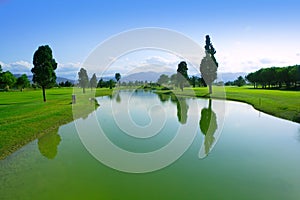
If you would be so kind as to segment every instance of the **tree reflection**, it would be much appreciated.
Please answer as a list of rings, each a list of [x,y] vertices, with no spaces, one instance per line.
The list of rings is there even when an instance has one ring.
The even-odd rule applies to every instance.
[[[168,93],[158,93],[158,96],[161,102],[165,102],[169,101],[170,97],[170,94]]]
[[[157,93],[158,96],[161,102],[166,102],[170,100],[172,103],[176,104],[177,108],[177,115],[178,121],[182,124],[186,124],[188,116],[188,109],[189,107],[186,101],[186,98],[182,97],[177,97],[173,92],[169,92],[167,93]]]
[[[38,148],[41,154],[47,158],[50,159],[54,159],[57,154],[57,148],[61,140],[60,134],[59,136],[57,129],[56,131],[49,133],[46,134],[38,139]]]
[[[177,98],[177,114],[178,120],[181,124],[185,124],[187,121],[187,117],[188,117],[187,115],[189,106],[188,106],[185,98]]]
[[[121,102],[121,98],[119,92],[118,92],[116,96],[116,102],[119,103]]]
[[[213,147],[213,144],[216,142],[215,139],[214,135],[217,129],[217,120],[215,112],[212,109],[212,102],[210,98],[209,100],[209,107],[207,108],[203,108],[201,111],[201,118],[199,123],[201,131],[204,135],[205,136],[204,143],[204,157],[210,152]]]

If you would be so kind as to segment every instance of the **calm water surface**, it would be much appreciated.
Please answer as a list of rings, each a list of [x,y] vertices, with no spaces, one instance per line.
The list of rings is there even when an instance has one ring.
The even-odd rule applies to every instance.
[[[154,151],[167,145],[176,135],[181,127],[187,127],[196,133],[187,151],[177,160],[165,168],[153,172],[136,174],[118,171],[107,166],[95,159],[86,149],[79,138],[74,122],[61,126],[58,132],[49,134],[27,145],[4,160],[0,161],[0,199],[131,199],[281,199],[289,199],[296,200],[300,199],[300,125],[295,123],[270,116],[255,110],[249,105],[238,102],[187,98],[177,98],[173,95],[159,95],[149,92],[140,91],[133,93],[124,91],[113,97],[101,97],[97,99],[101,106],[86,118],[76,121],[81,124],[88,124],[92,117],[96,116],[100,125],[106,133],[107,138],[122,149],[132,152],[141,153]],[[133,121],[138,129],[144,130],[131,135],[130,126],[124,128],[123,121],[129,124]]]

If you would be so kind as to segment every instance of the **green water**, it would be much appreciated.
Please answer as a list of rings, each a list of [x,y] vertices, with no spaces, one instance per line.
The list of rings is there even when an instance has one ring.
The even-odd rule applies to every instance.
[[[249,105],[237,102],[201,99],[184,99],[166,95],[161,97],[153,93],[140,91],[135,93],[123,92],[111,99],[107,97],[97,98],[101,106],[87,118],[61,126],[58,132],[47,135],[27,145],[4,160],[0,161],[0,199],[131,199],[273,199],[300,199],[300,125],[295,123],[273,117],[255,110]],[[126,151],[138,153],[144,153],[161,149],[168,144],[178,133],[178,129],[194,131],[191,144],[179,159],[161,169],[146,173],[127,173],[113,169],[94,158],[87,150],[79,138],[75,124],[86,124],[86,130],[93,131],[94,127],[90,126],[90,122],[95,116],[110,141]],[[127,123],[128,115],[138,129],[145,130],[132,137],[118,120],[123,120]],[[142,138],[150,135],[152,131],[157,134],[147,138]]]

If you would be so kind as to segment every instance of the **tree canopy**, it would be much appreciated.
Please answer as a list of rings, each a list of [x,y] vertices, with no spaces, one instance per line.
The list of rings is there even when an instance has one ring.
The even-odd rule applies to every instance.
[[[160,75],[159,79],[158,77],[157,83],[161,85],[166,84],[168,83],[170,79],[167,75],[163,74],[161,75]]]
[[[0,72],[0,83],[1,87],[7,89],[5,90],[9,90],[9,88],[10,88],[16,83],[16,79],[13,74],[9,71],[5,71],[7,72]]]
[[[281,67],[262,68],[254,72],[248,74],[246,77],[247,80],[254,85],[255,89],[256,88],[260,85],[264,88],[271,87],[277,87],[281,88],[284,84],[286,87],[297,86],[300,82],[300,65],[293,65],[295,66]]]
[[[40,46],[35,52],[33,58],[33,63],[34,67],[30,70],[33,74],[33,82],[36,83],[42,87],[43,93],[43,97],[45,103],[46,101],[45,89],[48,88],[52,87],[56,82],[56,76],[55,71],[57,68],[57,64],[55,60],[52,55],[52,51],[50,47],[47,45],[43,45],[45,46]]]
[[[92,88],[96,88],[97,86],[97,78],[95,72],[90,80],[90,85],[92,91]]]
[[[26,74],[24,74],[19,77],[18,77],[16,82],[17,88],[18,86],[21,90],[22,92],[23,90],[23,89],[30,86],[30,83]]]
[[[205,54],[206,54],[203,58],[200,65],[200,71],[203,78],[205,82],[209,87],[209,93],[212,94],[212,84],[217,78],[217,72],[218,64],[214,55],[216,54],[216,51],[213,46],[210,39],[209,35],[206,35],[205,48]]]
[[[177,81],[179,86],[182,91],[184,86],[184,85],[189,79],[187,72],[188,68],[187,67],[187,63],[184,61],[183,61],[178,64],[177,75]]]
[[[79,86],[83,89],[83,93],[85,93],[85,88],[88,87],[89,81],[88,74],[87,76],[87,71],[83,68],[82,67],[78,73],[78,78],[79,76],[78,82],[79,80]]]
[[[115,73],[115,78],[118,83],[121,78],[121,74],[119,73]]]

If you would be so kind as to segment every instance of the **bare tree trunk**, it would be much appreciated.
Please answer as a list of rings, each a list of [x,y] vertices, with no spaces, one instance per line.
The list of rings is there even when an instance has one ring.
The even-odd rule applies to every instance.
[[[45,88],[46,87],[42,86],[43,94],[43,99],[45,103],[46,101],[46,99]]]
[[[85,93],[85,87],[83,87],[83,93]]]
[[[212,94],[212,86],[213,85],[209,84],[209,94]]]

